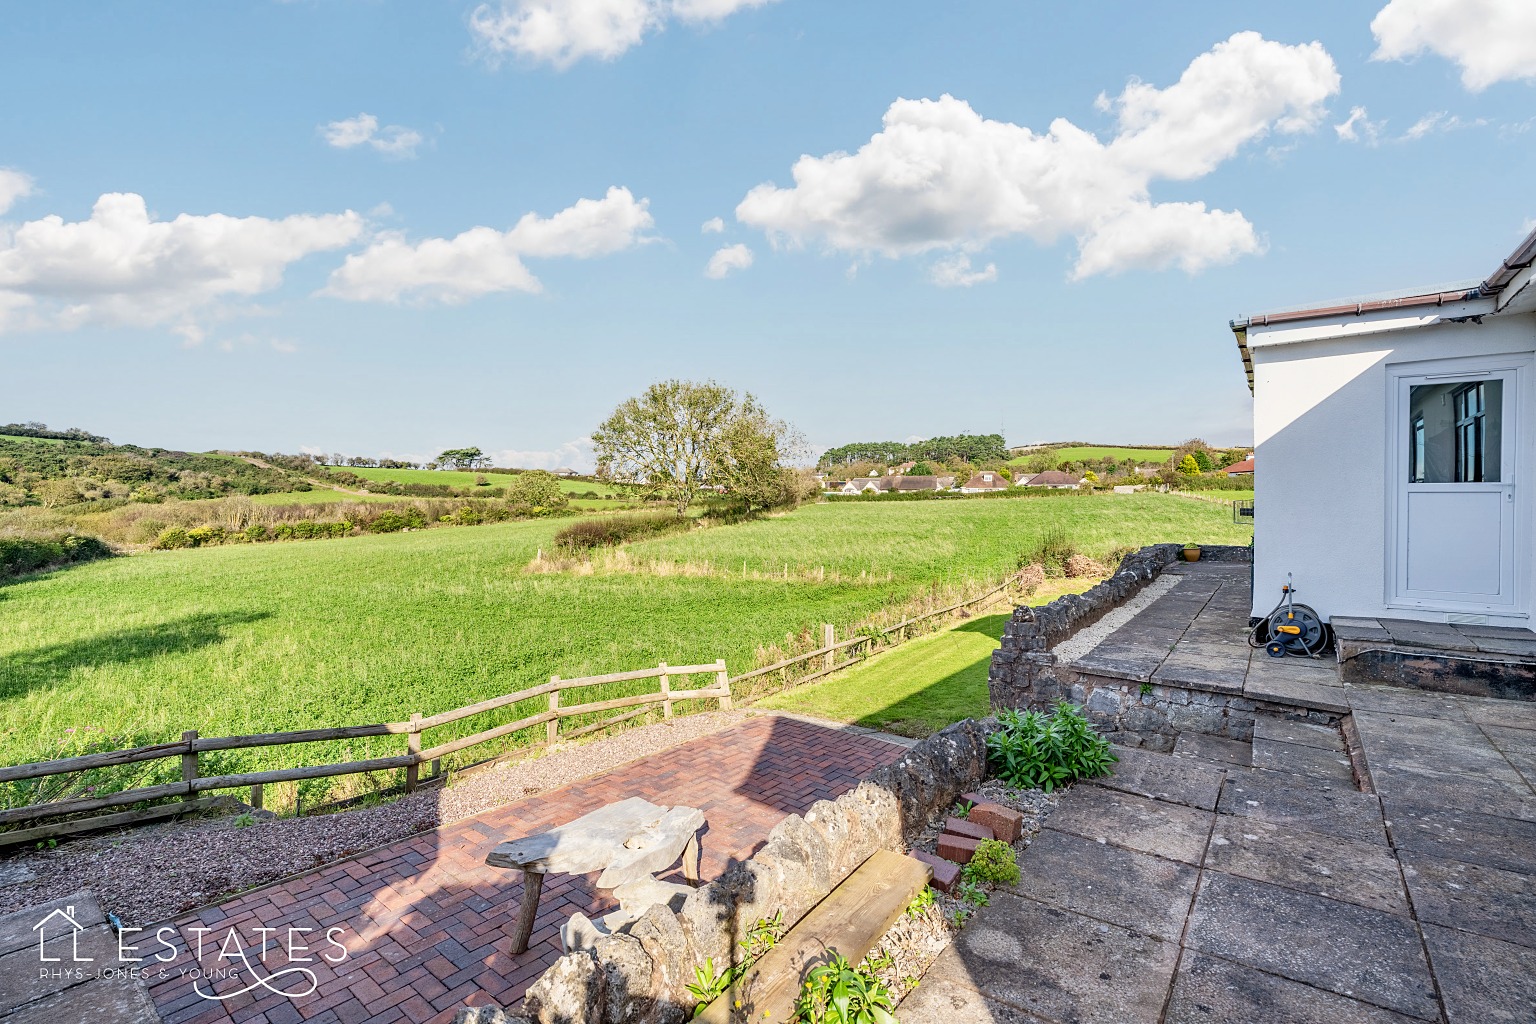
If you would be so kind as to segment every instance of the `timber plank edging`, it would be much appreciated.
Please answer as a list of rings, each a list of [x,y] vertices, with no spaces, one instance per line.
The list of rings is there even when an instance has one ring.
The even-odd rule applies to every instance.
[[[853,964],[860,963],[905,911],[906,907],[931,878],[931,868],[913,858],[885,849],[876,851],[805,915],[740,980],[693,1019],[708,1024],[727,1024],[734,1020],[784,1020],[790,1016],[807,972],[835,950]]]

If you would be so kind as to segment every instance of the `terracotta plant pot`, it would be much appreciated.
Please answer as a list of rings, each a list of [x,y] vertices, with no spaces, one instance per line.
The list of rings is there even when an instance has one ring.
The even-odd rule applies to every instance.
[[[1187,546],[1182,549],[1182,554],[1185,561],[1190,562],[1195,562],[1199,560],[1201,555],[1201,548],[1198,546]]]

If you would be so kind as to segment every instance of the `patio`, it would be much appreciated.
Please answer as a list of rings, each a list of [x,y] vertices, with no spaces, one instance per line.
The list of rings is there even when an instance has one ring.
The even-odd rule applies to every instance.
[[[1069,789],[1021,860],[1022,882],[980,911],[900,1010],[906,1024],[970,1021],[1130,1024],[1515,1024],[1536,1018],[1536,703],[1347,684],[1331,661],[1276,660],[1247,646],[1248,566],[1195,564],[1170,566],[1163,583],[1093,643],[1062,646],[1039,700],[1074,697],[1125,743],[1113,776]]]
[[[293,1000],[261,988],[214,1002],[193,990],[194,979],[178,972],[151,982],[149,992],[165,1024],[316,1022],[334,1024],[450,1022],[459,1006],[490,1002],[516,1008],[528,986],[560,955],[558,926],[576,910],[594,918],[617,904],[594,890],[591,876],[550,876],[527,953],[514,957],[507,952],[522,896],[520,873],[487,867],[484,857],[500,841],[540,831],[630,796],[701,808],[708,818],[703,838],[703,879],[717,878],[730,863],[750,856],[783,817],[852,788],[863,774],[902,755],[903,745],[785,717],[766,715],[685,745],[361,856],[259,889],[175,921],[178,967],[192,965],[199,929],[206,929],[202,962],[210,971],[221,966],[218,944],[234,928],[250,947],[257,928],[276,929],[279,937],[259,972],[271,976],[289,965],[280,940],[288,927],[315,929],[309,940],[317,993]],[[325,930],[338,926],[348,955],[335,965],[323,959]],[[210,987],[225,994],[250,984],[247,970],[212,982]]]

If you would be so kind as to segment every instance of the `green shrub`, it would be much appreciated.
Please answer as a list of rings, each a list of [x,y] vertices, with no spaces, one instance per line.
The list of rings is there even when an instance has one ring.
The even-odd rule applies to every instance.
[[[1040,788],[1050,793],[1055,787],[1079,779],[1106,775],[1117,760],[1106,740],[1095,732],[1077,708],[1062,700],[1050,716],[1035,711],[1003,710],[998,716],[1001,728],[988,738],[989,758],[993,768],[1005,783],[1020,788]]]
[[[419,510],[414,508],[405,510],[385,510],[365,526],[370,533],[386,533],[397,532],[404,529],[418,529],[427,526],[426,516]]]
[[[269,531],[267,526],[263,524],[252,524],[245,529],[244,533],[248,541],[255,542],[263,542],[270,539]]]
[[[691,528],[691,522],[668,511],[648,511],[609,515],[594,519],[581,520],[562,529],[554,537],[555,544],[573,553],[580,553],[607,546],[616,546],[625,542],[650,538]]]
[[[190,538],[187,530],[181,527],[170,527],[161,532],[152,546],[157,549],[169,550],[193,546],[193,542]]]
[[[96,537],[67,533],[41,536],[19,535],[0,536],[0,580],[66,565],[79,563],[112,556],[114,552],[107,544]]]
[[[186,535],[189,541],[189,546],[197,547],[220,544],[225,538],[225,531],[223,527],[214,525],[205,525],[186,530]]]
[[[1020,567],[1031,563],[1041,565],[1048,577],[1061,578],[1067,575],[1067,565],[1070,559],[1081,553],[1074,539],[1066,530],[1059,527],[1052,527],[1046,531],[1033,549],[1020,559]]]
[[[1016,885],[1020,877],[1016,854],[1011,845],[999,840],[980,840],[971,860],[961,871],[968,880],[996,885]]]

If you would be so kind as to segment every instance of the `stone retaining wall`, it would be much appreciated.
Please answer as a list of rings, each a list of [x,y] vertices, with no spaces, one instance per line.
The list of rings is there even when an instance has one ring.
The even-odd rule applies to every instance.
[[[818,801],[803,815],[790,815],[771,832],[765,845],[751,859],[731,865],[721,878],[690,893],[679,911],[656,905],[626,930],[597,940],[593,948],[564,955],[527,991],[524,1014],[540,1024],[679,1024],[690,1016],[693,1004],[686,990],[695,968],[711,957],[718,970],[740,957],[739,941],[751,924],[782,911],[787,926],[797,921],[879,848],[905,853],[910,841],[933,819],[947,811],[961,794],[981,784],[986,775],[987,739],[996,723],[968,720],[949,727],[918,744],[897,761],[870,774],[855,789],[832,801]]]
[[[1134,685],[1107,679],[1094,682],[1058,665],[1051,649],[1136,595],[1171,564],[1181,559],[1181,544],[1160,544],[1139,549],[1124,558],[1113,575],[1082,594],[1064,596],[1040,608],[1020,607],[1014,611],[989,668],[989,692],[993,708],[1049,707],[1061,699],[1083,706],[1090,721],[1116,741],[1139,745],[1136,737],[1174,734],[1183,729],[1239,738],[1252,731],[1252,701],[1178,688],[1154,686],[1151,693],[1129,692]],[[1202,545],[1201,560],[1228,562],[1249,562],[1252,550],[1245,546]],[[1155,738],[1148,745],[1159,746]]]

